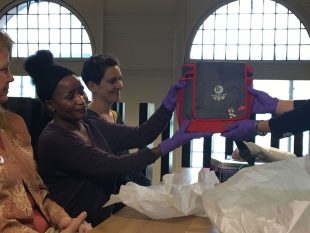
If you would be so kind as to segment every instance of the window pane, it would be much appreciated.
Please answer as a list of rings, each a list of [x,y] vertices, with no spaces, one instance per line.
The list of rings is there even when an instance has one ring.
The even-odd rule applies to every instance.
[[[53,53],[54,57],[60,57],[60,52],[61,54],[60,48],[60,44],[50,44],[50,50],[54,52]]]
[[[10,36],[12,40],[16,43],[18,41],[17,38],[17,30],[15,29],[7,29],[7,32]]]
[[[286,14],[277,14],[276,17],[276,28],[279,29],[286,29],[288,27],[287,23],[288,15]]]
[[[264,30],[263,33],[263,44],[274,44],[274,39],[275,41],[274,34],[274,30]]]
[[[203,46],[203,59],[213,59],[214,51],[214,46],[210,46],[206,45],[207,46]],[[201,56],[200,55],[196,58],[201,59]]]
[[[249,58],[249,50],[250,46],[248,45],[240,45],[239,48],[238,52],[238,56],[239,60],[248,60]]]
[[[262,54],[262,46],[260,45],[256,45],[254,46],[255,45],[251,46],[250,59],[253,60],[261,60]]]
[[[82,51],[82,57],[86,57],[86,58],[91,56],[92,55],[92,51],[91,44],[83,44]]]
[[[27,15],[19,15],[18,18],[18,26],[21,28],[27,28]]]
[[[35,53],[38,49],[38,44],[28,44],[29,51],[28,51],[30,55],[32,54],[36,54]],[[26,58],[27,54],[26,56],[27,52],[25,55]]]
[[[70,24],[71,20],[70,19],[70,15],[61,15],[61,22],[62,28],[70,28]]]
[[[28,15],[28,28],[38,28],[38,16],[36,15]]]
[[[81,51],[80,46],[82,45],[78,44],[72,44],[72,48],[71,52],[72,50],[72,55],[71,55],[74,59],[74,57],[76,58],[81,57]]]
[[[273,1],[264,1],[264,13],[275,13],[275,7],[276,3]]]
[[[293,44],[298,45],[300,42],[300,30],[298,29],[299,30],[293,29],[289,30],[288,31],[288,44]]]
[[[61,42],[61,38],[60,31],[59,29],[50,29],[50,43],[59,43]]]
[[[226,16],[224,15],[216,15],[215,20],[215,28],[220,29],[226,29]]]
[[[49,44],[40,43],[39,45],[39,49],[42,50],[49,50],[50,48]]]
[[[252,9],[253,13],[263,13],[264,9],[263,1],[252,1]]]
[[[300,48],[300,59],[303,60],[310,60],[310,45],[301,45]]]
[[[202,43],[202,30],[201,30],[197,31],[197,32],[193,41],[193,44],[197,44]]]
[[[276,30],[276,33],[275,38],[276,44],[287,44],[287,31],[285,30]]]
[[[61,27],[60,24],[60,16],[55,14],[51,15],[49,15],[49,21],[51,22],[50,24],[50,28],[55,28],[59,29]]]
[[[70,57],[71,54],[69,53],[71,53],[70,48],[70,44],[63,44],[65,43],[61,44],[61,57]]]
[[[240,3],[239,8],[239,12],[242,13],[250,13],[251,11],[251,2],[253,1],[243,0],[239,0]]]
[[[38,4],[30,4],[29,11],[28,15],[29,13],[29,15],[34,14],[34,15],[38,14]],[[16,14],[15,12],[14,14]]]
[[[190,54],[190,58],[193,59],[202,59],[202,45],[192,45],[191,47]]]
[[[249,44],[250,42],[250,30],[239,30],[239,44]]]
[[[263,14],[253,14],[252,17],[251,28],[254,29],[262,29],[263,27]]]
[[[227,20],[227,28],[230,29],[238,29],[238,15],[236,14],[230,14],[232,15],[228,15]]]
[[[90,43],[90,40],[88,35],[85,29],[83,29],[82,32],[82,39],[83,37],[82,43],[87,43],[85,44]]]
[[[50,2],[49,6],[50,14],[52,11],[53,14],[58,15],[60,14],[60,5]]]
[[[76,16],[72,15],[71,16],[71,27],[74,28],[81,28],[82,26],[80,21]]]
[[[239,2],[237,1],[235,1],[228,4],[228,12],[233,14],[234,13],[239,13]]]
[[[290,60],[298,60],[299,56],[299,46],[297,45],[288,45],[287,50],[288,50],[287,53],[287,59]]]
[[[217,59],[221,60],[225,59],[225,46],[221,45],[216,45],[218,46],[215,46],[214,54],[214,58]]]
[[[228,45],[226,49],[226,59],[229,60],[237,60],[238,56],[238,47],[235,45]]]
[[[49,26],[48,15],[40,15],[38,16],[39,28],[48,28]]]
[[[276,60],[286,60],[286,51],[287,47],[282,45],[276,45],[275,50]]]
[[[263,45],[263,60],[274,60],[274,46],[272,45],[273,46],[269,45]]]
[[[23,44],[19,43],[17,47],[18,52],[18,56],[21,57],[27,57],[28,52],[27,47]]]
[[[212,44],[216,43],[214,41],[214,30],[204,30],[203,36],[203,40],[204,39],[202,43],[205,44]]]
[[[81,40],[82,35],[81,37],[81,30],[79,29],[72,29],[71,32],[72,32],[71,43],[79,43],[83,42]]]
[[[214,24],[215,16],[213,15],[211,15],[205,20],[203,26],[204,24],[204,28],[214,29]]]
[[[253,45],[258,44],[262,44],[262,35],[263,31],[261,30],[252,30],[251,33],[251,44]]]
[[[18,42],[21,43],[27,43],[27,37],[28,39],[27,34],[27,30],[25,29],[20,29],[18,32]]]
[[[263,28],[266,29],[274,29],[275,27],[275,15],[273,14],[265,14],[263,18]]]
[[[310,39],[308,34],[306,30],[304,29],[302,29],[301,32],[301,44],[310,44]]]
[[[227,12],[227,6],[226,5],[221,7],[215,12],[218,14],[226,14]]]
[[[47,29],[40,29],[39,32],[39,42],[42,43],[49,43],[49,30]]]
[[[249,14],[241,14],[239,20],[239,29],[250,29],[251,23],[251,15]]]
[[[228,30],[227,33],[227,43],[230,44],[236,44],[234,45],[238,44],[238,31],[236,30]]]
[[[25,14],[27,14],[27,4],[25,3],[20,4],[17,8],[18,8],[18,13],[19,11],[20,15]],[[16,14],[16,11],[13,11],[12,14]]]
[[[224,30],[217,30],[215,33],[215,44],[225,44],[226,42],[226,31]]]
[[[288,28],[297,29],[295,28],[300,28],[300,22],[296,16],[292,14],[289,14],[288,21]]]
[[[38,37],[39,31],[36,29],[28,29],[28,42],[31,43],[37,43],[39,42],[39,38]]]
[[[38,10],[39,14],[48,14],[48,11],[49,7],[48,2],[41,2],[38,7]]]
[[[70,43],[71,39],[70,34],[70,30],[68,29],[61,29],[61,39],[62,43]]]
[[[282,5],[280,4],[276,4],[276,12],[278,13],[282,13],[287,14],[288,13],[288,9]]]

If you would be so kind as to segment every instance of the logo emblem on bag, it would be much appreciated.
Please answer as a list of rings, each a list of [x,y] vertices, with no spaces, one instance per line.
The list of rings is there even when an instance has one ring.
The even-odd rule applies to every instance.
[[[224,91],[224,89],[222,85],[218,85],[214,87],[214,94],[210,95],[212,96],[214,100],[219,101],[224,100],[227,94],[222,92]]]

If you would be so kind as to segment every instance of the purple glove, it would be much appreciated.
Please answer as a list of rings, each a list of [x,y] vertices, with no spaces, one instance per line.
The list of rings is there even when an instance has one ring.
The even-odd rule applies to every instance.
[[[223,133],[221,133],[221,136],[237,141],[248,141],[254,138],[257,134],[256,125],[256,121],[254,120],[241,120],[233,124],[228,126],[227,130]]]
[[[162,153],[163,154],[167,154],[175,149],[180,146],[190,141],[191,139],[203,137],[208,137],[212,135],[212,133],[206,132],[186,132],[186,130],[189,125],[189,121],[187,120],[186,120],[180,129],[176,131],[174,135],[170,138],[163,141],[159,144],[160,149]]]
[[[259,91],[254,89],[250,87],[248,87],[248,92],[253,95],[255,99],[254,102],[253,109],[253,113],[275,113],[276,109],[279,99],[271,97],[270,95],[262,91]]]
[[[170,88],[167,94],[163,100],[162,102],[165,107],[170,111],[174,111],[176,104],[177,94],[177,90],[185,87],[187,83],[186,81],[180,81],[182,82],[177,81],[179,82],[174,83]]]

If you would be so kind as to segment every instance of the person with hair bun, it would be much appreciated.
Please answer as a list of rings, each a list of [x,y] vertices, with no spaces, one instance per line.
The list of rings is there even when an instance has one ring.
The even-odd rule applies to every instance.
[[[77,218],[73,219],[58,205],[48,197],[48,191],[37,172],[33,156],[31,144],[31,139],[24,121],[22,117],[3,108],[3,104],[7,102],[8,96],[9,85],[14,79],[9,68],[11,60],[11,54],[13,42],[5,32],[0,31],[0,232],[7,233],[15,233],[19,232],[28,233],[41,233],[45,232],[52,233],[56,232],[65,233],[80,233],[85,232],[91,228],[88,224],[84,224],[84,220],[86,216],[85,212],[81,213]]]
[[[68,211],[73,216],[82,211],[87,211],[87,221],[95,226],[111,215],[114,206],[102,207],[114,192],[117,176],[137,171],[178,147],[194,138],[210,136],[210,133],[186,133],[188,122],[185,122],[184,127],[180,128],[172,137],[161,142],[157,147],[141,149],[136,152],[117,156],[114,152],[135,148],[150,144],[164,129],[169,123],[176,104],[176,86],[171,87],[162,104],[152,116],[142,125],[135,127],[109,123],[96,117],[86,117],[87,106],[83,97],[84,92],[82,84],[76,75],[71,71],[54,63],[52,53],[45,50],[40,50],[27,59],[24,66],[26,70],[32,78],[36,87],[38,97],[47,104],[48,109],[53,112],[54,118],[45,128],[39,138],[38,145],[38,165],[39,171],[50,191],[50,197]],[[184,83],[177,88],[184,87]]]

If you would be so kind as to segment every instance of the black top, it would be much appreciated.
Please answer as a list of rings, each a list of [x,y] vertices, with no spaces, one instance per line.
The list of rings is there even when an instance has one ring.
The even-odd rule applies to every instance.
[[[280,138],[305,131],[310,130],[310,100],[295,100],[294,103],[294,109],[288,112],[272,117],[269,121],[269,126],[273,135]]]
[[[86,143],[76,134],[53,123],[49,123],[40,136],[38,146],[38,164],[39,172],[48,188],[50,192],[49,196],[64,208],[73,218],[83,211],[87,211],[87,221],[91,223],[95,226],[111,215],[113,207],[101,208],[104,204],[114,192],[116,179],[117,175],[123,175],[140,170],[147,165],[153,163],[159,156],[147,148],[143,149],[131,154],[126,154],[116,157],[115,152],[123,150],[137,148],[143,145],[147,145],[157,138],[167,125],[172,115],[165,107],[161,106],[148,121],[138,127],[133,127],[117,124],[111,124],[96,117],[87,116],[82,122],[87,129],[92,141],[92,145]]]

